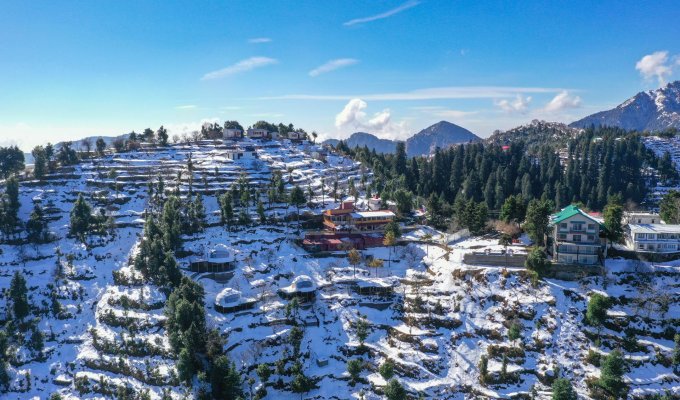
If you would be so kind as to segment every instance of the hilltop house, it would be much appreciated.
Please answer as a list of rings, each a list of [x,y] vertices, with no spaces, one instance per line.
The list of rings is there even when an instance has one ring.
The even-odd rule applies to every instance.
[[[602,221],[583,211],[574,205],[570,205],[559,212],[551,216],[549,226],[548,253],[552,255],[553,260],[559,263],[570,264],[595,265],[602,262],[604,246],[600,234],[602,227]]]
[[[304,140],[306,137],[306,133],[297,131],[293,131],[288,133],[288,137],[290,140],[299,141]]]
[[[228,139],[233,139],[242,138],[243,136],[243,131],[240,129],[235,129],[227,128],[229,129],[224,129],[223,134],[223,138]]]
[[[247,134],[248,138],[256,139],[260,139],[267,138],[269,131],[265,129],[251,128],[247,130]]]

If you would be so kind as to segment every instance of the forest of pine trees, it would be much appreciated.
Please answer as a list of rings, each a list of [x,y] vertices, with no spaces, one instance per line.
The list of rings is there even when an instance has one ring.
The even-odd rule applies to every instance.
[[[438,150],[430,157],[407,158],[404,144],[400,143],[395,154],[379,154],[366,148],[350,149],[341,141],[336,148],[372,167],[375,175],[371,190],[385,198],[399,202],[404,190],[421,199],[420,203],[437,207],[444,217],[454,216],[458,221],[463,217],[455,214],[454,203],[463,201],[485,206],[489,210],[499,212],[508,196],[519,195],[526,205],[532,198],[550,201],[557,210],[571,203],[581,203],[592,210],[602,210],[611,196],[619,194],[624,201],[641,204],[647,192],[646,178],[643,173],[645,167],[660,169],[665,161],[644,147],[639,134],[627,133],[619,128],[588,128],[584,133],[569,141],[566,149],[559,149],[550,143],[540,143],[529,148],[523,141],[513,142],[506,146],[500,144],[474,143]],[[665,169],[664,179],[677,180],[677,174]],[[485,214],[480,208],[477,213]]]

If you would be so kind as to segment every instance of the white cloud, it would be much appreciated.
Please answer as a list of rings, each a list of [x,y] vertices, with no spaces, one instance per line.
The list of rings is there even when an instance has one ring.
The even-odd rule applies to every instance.
[[[314,69],[309,72],[309,76],[313,77],[317,77],[318,75],[333,71],[338,69],[357,64],[359,60],[351,58],[343,58],[331,60],[318,67]]]
[[[533,98],[530,96],[525,97],[519,94],[518,94],[514,100],[507,99],[503,99],[495,101],[495,105],[505,112],[510,113],[516,112],[519,113],[527,113],[529,104]]]
[[[198,107],[195,105],[180,105],[175,107],[176,110],[190,110],[195,109]]]
[[[568,91],[565,90],[556,95],[551,101],[547,103],[543,110],[552,113],[562,111],[567,109],[576,108],[580,107],[582,102],[580,97],[571,95]]]
[[[327,95],[305,94],[292,94],[270,97],[261,97],[260,100],[328,100],[332,101],[360,98],[368,101],[372,100],[385,101],[420,100],[457,99],[489,98],[494,99],[515,97],[518,94],[553,93],[560,93],[567,90],[562,88],[528,87],[517,87],[471,86],[467,87],[463,86],[461,87],[440,87],[419,89],[405,92],[384,93],[356,95]]]
[[[379,14],[367,17],[353,19],[342,24],[345,26],[351,26],[365,23],[387,18],[406,10],[414,7],[420,4],[420,1],[416,0],[410,0],[395,8]]]
[[[379,134],[383,137],[387,137],[395,139],[402,138],[410,133],[410,128],[405,120],[398,122],[392,121],[391,110],[385,109],[376,113],[368,119],[365,110],[368,106],[367,103],[359,98],[355,98],[350,100],[344,107],[342,111],[335,116],[335,125],[338,130],[364,130],[374,134]]]
[[[256,38],[252,38],[247,41],[252,44],[257,44],[268,43],[272,41],[272,39],[267,37],[260,37]]]
[[[278,60],[266,57],[250,57],[252,58],[245,59],[225,68],[207,73],[202,78],[202,80],[208,80],[221,78],[235,74],[278,63]]]
[[[645,79],[649,80],[655,78],[658,80],[659,84],[663,85],[668,77],[671,75],[673,67],[668,63],[669,59],[669,51],[657,51],[655,52],[644,56],[636,63],[635,67]],[[676,64],[680,64],[680,59],[676,57]]]

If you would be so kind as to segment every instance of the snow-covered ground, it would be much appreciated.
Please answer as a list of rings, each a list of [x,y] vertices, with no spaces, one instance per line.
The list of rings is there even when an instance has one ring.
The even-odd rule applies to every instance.
[[[31,304],[46,311],[39,314],[39,327],[47,336],[43,358],[22,346],[11,369],[13,380],[8,398],[45,398],[57,391],[69,398],[109,398],[117,385],[126,385],[139,394],[148,389],[151,398],[160,398],[165,392],[178,399],[188,390],[177,383],[173,357],[163,325],[163,295],[153,285],[143,284],[129,263],[142,234],[148,180],[162,174],[169,191],[179,184],[183,194],[191,181],[195,191],[203,191],[210,226],[205,231],[185,239],[184,249],[189,255],[178,260],[183,268],[221,243],[235,249],[236,269],[229,279],[206,273],[184,272],[204,286],[208,326],[217,328],[225,339],[225,348],[245,379],[254,378],[255,387],[261,384],[253,367],[266,362],[272,369],[267,399],[300,399],[288,389],[292,377],[276,372],[277,361],[291,352],[287,339],[295,323],[304,329],[300,360],[306,375],[314,379],[316,387],[304,396],[308,398],[380,398],[384,381],[377,369],[387,358],[395,364],[396,376],[414,397],[461,399],[473,397],[504,398],[519,394],[548,397],[551,379],[558,373],[571,379],[580,394],[587,397],[586,379],[599,376],[599,369],[584,360],[590,349],[605,354],[621,345],[625,327],[636,329],[638,345],[634,352],[625,352],[631,363],[626,378],[635,394],[669,391],[680,393],[680,379],[662,358],[671,356],[674,345],[669,332],[677,329],[680,316],[680,267],[672,264],[651,266],[619,260],[608,260],[606,277],[592,277],[573,282],[546,280],[534,286],[525,271],[463,264],[463,253],[483,249],[502,250],[496,238],[457,238],[424,227],[407,233],[402,239],[416,241],[427,233],[432,234],[432,244],[409,243],[393,248],[375,248],[361,252],[364,260],[354,269],[343,254],[315,258],[296,245],[296,223],[243,227],[230,231],[219,225],[216,196],[245,173],[253,185],[268,183],[273,169],[282,170],[285,180],[314,192],[314,204],[300,211],[316,213],[335,204],[329,190],[336,176],[342,190],[352,177],[358,187],[362,173],[369,182],[371,173],[349,159],[332,154],[326,163],[312,159],[304,145],[257,143],[258,160],[233,162],[225,158],[221,147],[210,144],[174,147],[161,151],[121,154],[83,164],[44,183],[23,183],[21,218],[26,221],[36,199],[57,211],[49,227],[60,239],[47,245],[0,246],[0,288],[5,294],[15,270],[27,275]],[[67,235],[70,208],[78,193],[117,216],[116,237],[92,237],[89,249]],[[583,324],[588,295],[603,292],[615,299],[609,322],[601,331],[599,345],[594,344],[598,329]],[[303,275],[310,277],[316,292],[315,299],[291,312],[289,300],[279,292]],[[255,299],[254,307],[225,314],[214,309],[218,296],[226,287],[240,292],[242,299]],[[360,382],[350,385],[346,362],[356,357],[366,361]],[[483,354],[489,358],[489,377],[481,384],[478,365]],[[296,211],[284,204],[273,204],[266,214],[282,216]],[[359,319],[366,321],[369,331],[362,348],[356,329]],[[49,311],[55,293],[64,311],[57,317]],[[512,324],[521,326],[519,339],[510,341],[507,334]],[[367,267],[370,257],[386,260],[381,268]],[[189,180],[187,160],[191,154],[194,176]],[[525,245],[514,245],[512,251],[525,252]],[[660,298],[667,299],[667,308],[660,307]],[[5,295],[0,301],[0,310],[5,310]],[[25,384],[30,372],[30,390]],[[264,188],[260,197],[266,205]],[[502,375],[504,354],[507,364]],[[290,359],[282,368],[291,368]]]

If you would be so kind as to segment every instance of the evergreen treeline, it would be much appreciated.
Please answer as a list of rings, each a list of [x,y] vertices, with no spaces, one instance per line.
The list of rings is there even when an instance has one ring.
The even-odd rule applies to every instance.
[[[404,145],[398,144],[396,154],[379,154],[366,148],[350,149],[341,141],[337,148],[373,168],[375,176],[371,190],[385,198],[395,200],[398,204],[409,199],[404,192],[426,199],[442,213],[439,217],[454,214],[460,225],[463,215],[455,215],[455,208],[474,214],[485,215],[482,205],[488,210],[500,210],[508,196],[520,195],[525,204],[534,198],[552,202],[554,207],[559,208],[578,201],[591,209],[603,209],[609,197],[618,194],[625,200],[640,203],[647,194],[643,167],[659,168],[664,161],[645,148],[638,134],[626,132],[617,128],[588,128],[584,133],[569,141],[567,149],[560,154],[551,143],[541,143],[529,148],[522,140],[505,146],[498,144],[474,143],[456,146],[443,150],[437,149],[431,157],[407,158]],[[461,202],[477,204],[478,210],[450,206]],[[669,178],[677,179],[677,173]]]

